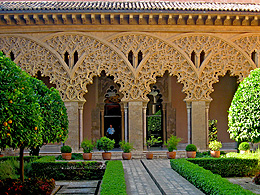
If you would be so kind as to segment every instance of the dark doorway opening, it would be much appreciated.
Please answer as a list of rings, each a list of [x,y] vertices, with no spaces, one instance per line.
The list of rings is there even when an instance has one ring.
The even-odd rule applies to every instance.
[[[119,95],[117,92],[117,91],[114,86],[110,86],[110,87],[107,91],[106,95],[105,96],[106,100],[105,98],[104,121],[104,135],[105,135],[111,139],[114,139],[115,141],[115,148],[119,148],[119,142],[121,141],[121,137],[122,125],[121,123],[122,119],[120,102]],[[110,126],[111,124],[115,131],[113,135],[109,135],[107,132],[107,130]]]

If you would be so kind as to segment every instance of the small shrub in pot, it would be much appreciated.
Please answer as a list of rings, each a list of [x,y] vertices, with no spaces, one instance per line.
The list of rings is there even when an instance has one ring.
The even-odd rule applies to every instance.
[[[249,151],[250,150],[250,146],[248,142],[243,142],[241,143],[240,143],[238,148],[240,151],[240,153],[245,153],[245,151]]]
[[[209,147],[211,151],[211,156],[216,158],[220,157],[220,148],[222,148],[222,143],[216,140],[212,141],[209,143]]]
[[[104,152],[103,154],[102,152],[103,159],[106,160],[110,160],[111,158],[111,152],[108,152],[108,151],[113,149],[114,147],[115,141],[110,139],[106,137],[102,137],[98,140],[97,141],[97,149],[99,150],[103,150]],[[105,157],[106,156],[108,157]]]
[[[167,157],[169,159],[174,159],[176,155],[176,152],[175,151],[173,152],[174,151],[172,150],[177,150],[177,146],[178,144],[181,140],[181,138],[176,138],[178,137],[173,135],[166,141],[168,142],[164,142],[164,145],[168,148]]]
[[[134,144],[128,143],[130,142],[121,141],[119,144],[121,148],[123,151],[122,156],[124,160],[130,160],[132,156],[131,155],[131,150],[134,150],[133,145]]]
[[[92,158],[92,153],[91,153],[93,150],[95,145],[96,144],[91,142],[93,141],[86,139],[81,143],[81,147],[82,147],[84,152],[83,155],[83,159],[86,160],[91,160]]]
[[[195,158],[196,156],[197,147],[193,144],[188,144],[190,145],[187,145],[185,150],[186,150],[187,157],[190,158]]]
[[[62,158],[66,160],[70,160],[71,158],[72,153],[71,155],[72,150],[70,146],[64,146],[62,147],[61,148]]]

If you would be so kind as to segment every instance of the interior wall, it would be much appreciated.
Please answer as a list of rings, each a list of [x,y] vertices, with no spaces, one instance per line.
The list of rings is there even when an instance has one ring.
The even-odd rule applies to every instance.
[[[92,135],[92,120],[91,118],[92,112],[96,107],[96,101],[98,98],[96,94],[97,87],[97,79],[94,79],[94,81],[92,85],[88,85],[87,87],[88,91],[89,92],[85,94],[84,97],[86,100],[86,101],[83,108],[83,135],[84,139],[87,138],[87,139],[91,139],[92,138],[91,133]]]
[[[171,104],[173,109],[175,109],[176,113],[176,136],[182,138],[181,144],[182,143],[187,143],[188,141],[188,132],[187,117],[187,113],[186,104],[183,100],[185,99],[186,95],[186,94],[182,92],[183,86],[183,84],[177,82],[177,77],[175,76],[173,77],[171,77]]]
[[[214,91],[211,95],[211,96],[213,100],[210,104],[209,111],[209,118],[210,120],[215,119],[217,120],[218,140],[225,143],[234,141],[229,138],[230,137],[228,131],[227,133],[228,125],[228,110],[231,104],[231,102],[238,86],[236,77],[231,77],[227,74],[223,77],[219,78],[219,82],[213,85]]]

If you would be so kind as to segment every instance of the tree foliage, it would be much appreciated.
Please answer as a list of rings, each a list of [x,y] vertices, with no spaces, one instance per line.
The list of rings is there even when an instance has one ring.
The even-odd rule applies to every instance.
[[[233,98],[231,105],[229,109],[228,122],[229,127],[228,131],[230,134],[230,138],[236,141],[241,142],[246,141],[256,143],[260,141],[260,69],[254,69],[250,74],[250,75],[241,82]]]
[[[16,66],[11,60],[7,58],[0,52],[0,145],[1,149],[8,147],[10,147],[14,149],[22,147],[32,147],[36,146],[42,142],[43,119],[41,115],[40,109],[41,109],[36,97],[34,91],[30,86],[29,81],[29,75]]]

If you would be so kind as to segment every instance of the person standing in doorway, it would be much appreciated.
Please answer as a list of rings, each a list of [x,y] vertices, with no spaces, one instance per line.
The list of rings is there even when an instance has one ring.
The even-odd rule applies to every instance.
[[[114,135],[115,131],[111,124],[110,125],[110,126],[107,130],[107,137],[111,139],[111,140],[114,139]]]

